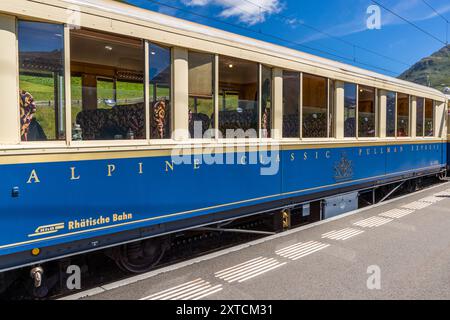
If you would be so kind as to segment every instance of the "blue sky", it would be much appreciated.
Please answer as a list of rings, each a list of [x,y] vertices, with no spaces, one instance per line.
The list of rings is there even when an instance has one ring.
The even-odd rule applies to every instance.
[[[428,35],[381,7],[381,29],[367,29],[368,7],[375,4],[372,0],[325,0],[321,1],[305,0],[126,0],[131,4],[181,18],[259,39],[283,45],[328,58],[352,64],[396,77],[411,65],[443,47],[446,41],[446,31],[449,25],[441,16],[450,21],[450,0],[377,0],[380,4],[423,29]]]

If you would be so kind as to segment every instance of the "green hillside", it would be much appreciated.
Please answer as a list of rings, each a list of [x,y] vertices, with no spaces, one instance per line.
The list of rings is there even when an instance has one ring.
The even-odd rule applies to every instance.
[[[449,46],[444,47],[430,56],[423,59],[418,62],[409,69],[399,76],[399,78],[405,80],[425,85],[429,85],[441,91],[446,87],[450,87],[450,44]]]

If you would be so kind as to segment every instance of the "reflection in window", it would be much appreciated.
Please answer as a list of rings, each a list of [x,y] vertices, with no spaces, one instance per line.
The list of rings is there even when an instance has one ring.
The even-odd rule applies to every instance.
[[[171,68],[172,64],[171,59],[171,49],[166,47],[159,46],[155,44],[149,44],[149,56],[150,106],[150,112],[151,134],[152,139],[171,139],[171,127],[172,123],[171,118],[171,85],[172,81]]]
[[[72,135],[74,140],[102,140],[125,139],[145,139],[145,131],[144,76],[145,63],[144,58],[144,46],[141,40],[102,33],[85,29],[71,31],[71,83],[76,86],[72,90],[72,121],[76,122],[73,127],[74,131]]]
[[[386,95],[386,136],[389,137],[395,137],[396,135],[395,129],[396,127],[396,101],[397,97],[395,92],[387,92]]]
[[[424,117],[425,113],[424,106],[424,98],[419,98],[419,96],[416,100],[416,136],[419,137],[423,137],[424,135]]]
[[[434,104],[433,100],[429,99],[426,99],[425,104],[425,135],[426,137],[430,137],[434,136]]]
[[[300,126],[299,123],[299,117],[300,95],[300,73],[287,71],[283,71],[283,138],[300,138],[299,131]]]
[[[234,58],[220,56],[219,61],[219,129],[223,136],[226,137],[227,130],[232,130],[241,129],[245,131],[252,129],[252,133],[248,132],[253,137],[257,137],[258,127],[258,64]]]
[[[357,84],[345,83],[344,88],[344,137],[349,138],[356,137],[356,117],[357,95]]]
[[[272,118],[272,69],[262,65],[261,88],[262,95],[261,116],[261,120],[262,138],[271,138]]]
[[[405,137],[409,136],[409,118],[410,104],[410,100],[409,95],[399,93],[397,96],[397,109],[397,137]]]
[[[358,108],[358,137],[376,137],[376,119],[375,96],[375,88],[363,86],[359,85]]]
[[[326,78],[319,77],[305,74],[303,77],[303,91],[302,122],[303,131],[302,136],[305,138],[326,138],[328,134],[327,129],[328,107],[328,94],[327,90],[328,82]]]
[[[19,83],[20,87],[19,98],[20,103],[21,141],[65,140],[64,77],[64,29],[62,25],[43,23],[19,21],[18,26],[19,66]]]
[[[194,52],[189,52],[189,56],[188,60],[189,64],[189,129],[191,138],[203,138],[206,131],[212,127],[214,112],[214,55]],[[201,127],[201,130],[195,130]],[[207,136],[211,137],[212,135]]]
[[[97,109],[111,109],[115,105],[117,100],[116,89],[116,81],[112,78],[107,78],[97,77],[97,92],[98,96],[97,103]]]

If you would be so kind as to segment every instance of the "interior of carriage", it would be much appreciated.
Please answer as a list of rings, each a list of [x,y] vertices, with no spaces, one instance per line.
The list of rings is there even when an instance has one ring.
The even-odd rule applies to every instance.
[[[70,33],[71,100],[72,140],[101,140],[146,139],[145,80],[145,44],[143,40],[84,29],[72,29]],[[65,140],[65,113],[64,26],[35,22],[19,21],[20,102],[22,141]],[[271,128],[272,68],[254,62],[220,55],[218,69],[219,130],[224,135],[228,129],[245,131],[252,129],[258,134],[259,125],[269,133]],[[302,138],[324,138],[333,136],[334,93],[333,80],[310,74],[283,70],[283,138],[298,138],[302,127]],[[170,48],[148,43],[150,139],[171,139],[171,108],[172,60]],[[206,130],[216,127],[214,110],[215,54],[189,51],[189,126],[191,137],[195,137],[194,123],[202,123],[202,136]],[[345,137],[376,137],[376,88],[345,82],[344,91],[344,127]],[[387,94],[386,136],[406,137],[410,135],[411,99],[410,95],[392,92]],[[434,100],[424,98],[423,120],[424,136],[434,136]],[[258,109],[260,97],[262,109]]]
[[[146,132],[144,87],[145,69],[145,55],[144,42],[139,40],[81,29],[71,31],[71,65],[72,117],[76,129],[80,129],[80,140],[145,139]],[[163,81],[170,81],[170,79],[159,79],[159,83],[154,82],[151,86],[153,90],[152,103],[161,99],[169,101],[168,97],[157,96],[159,90],[155,89]],[[161,77],[165,74],[163,69]]]
[[[259,72],[257,63],[251,62],[229,57],[220,57],[219,62],[219,131],[226,135],[226,130],[233,129],[231,130],[241,129],[245,131],[253,129],[256,131],[258,127],[258,96]]]

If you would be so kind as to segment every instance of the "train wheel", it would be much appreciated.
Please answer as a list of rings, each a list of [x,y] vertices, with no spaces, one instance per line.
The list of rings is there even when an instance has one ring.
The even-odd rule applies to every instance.
[[[115,256],[115,260],[119,267],[126,272],[139,274],[149,271],[159,263],[163,257],[168,247],[169,242],[168,238],[156,238],[147,240],[130,243],[119,247],[116,252]]]

